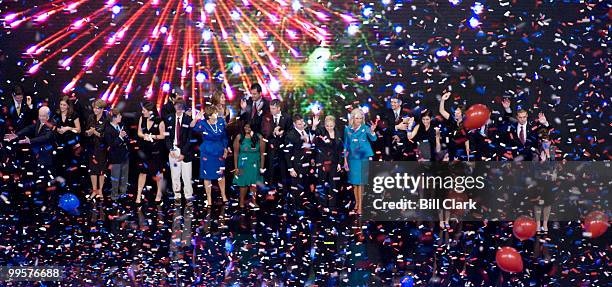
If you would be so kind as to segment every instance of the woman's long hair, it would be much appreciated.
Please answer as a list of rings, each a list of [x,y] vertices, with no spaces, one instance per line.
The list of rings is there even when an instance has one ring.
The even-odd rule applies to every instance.
[[[61,119],[61,110],[59,107],[60,104],[61,106],[61,102],[66,102],[67,106],[68,104],[67,114],[67,118],[71,117],[72,116],[74,112],[74,108],[69,96],[63,96],[58,103],[57,113],[60,117],[60,121]]]
[[[259,140],[259,136],[258,134],[254,132],[251,138],[251,147],[254,148],[255,148]],[[241,135],[239,142],[241,146],[243,142],[246,137],[246,132],[245,134],[244,127],[246,127],[248,125],[250,128],[250,124],[246,123],[248,124],[243,125],[240,135]]]
[[[149,101],[143,102],[141,106],[145,109],[151,113],[150,118],[153,119],[159,116],[159,114],[156,107],[154,103]]]

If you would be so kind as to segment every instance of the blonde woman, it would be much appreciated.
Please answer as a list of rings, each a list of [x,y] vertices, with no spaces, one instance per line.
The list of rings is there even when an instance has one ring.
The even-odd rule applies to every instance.
[[[368,160],[374,155],[370,142],[377,139],[375,132],[376,127],[375,123],[369,126],[365,124],[365,114],[361,109],[357,108],[352,110],[349,121],[349,125],[345,127],[344,136],[344,165],[348,172],[348,183],[352,184],[355,198],[355,206],[354,211],[358,214],[362,214],[362,187],[366,184],[367,178],[363,177],[363,163]]]

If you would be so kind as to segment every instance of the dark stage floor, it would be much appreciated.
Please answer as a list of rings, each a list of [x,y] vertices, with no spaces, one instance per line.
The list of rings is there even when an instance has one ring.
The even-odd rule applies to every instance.
[[[436,223],[422,222],[365,222],[343,210],[324,213],[320,211],[289,212],[262,201],[259,209],[240,210],[235,200],[224,206],[219,202],[211,209],[204,208],[200,189],[198,197],[192,204],[176,203],[168,197],[162,207],[147,202],[141,207],[134,206],[130,198],[118,203],[82,201],[77,213],[71,214],[59,209],[53,197],[47,202],[34,202],[31,197],[17,198],[9,204],[2,203],[3,215],[0,219],[0,265],[52,265],[64,267],[66,276],[62,282],[20,283],[42,286],[349,286],[399,286],[401,280],[411,275],[415,286],[601,286],[609,275],[601,272],[608,266],[609,237],[586,239],[582,236],[582,229],[578,222],[553,223],[549,234],[521,242],[512,238],[512,229],[507,223],[453,222],[449,230],[440,230]],[[525,271],[517,275],[501,272],[495,263],[495,252],[499,246],[514,246],[523,256]],[[19,283],[5,282],[0,285],[15,286]],[[41,193],[33,197],[45,196]]]

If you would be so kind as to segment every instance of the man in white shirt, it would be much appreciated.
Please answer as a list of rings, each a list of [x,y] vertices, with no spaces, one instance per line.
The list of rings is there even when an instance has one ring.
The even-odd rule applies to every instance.
[[[166,146],[170,152],[169,155],[169,162],[171,174],[172,185],[175,201],[179,201],[182,197],[181,192],[181,180],[182,178],[184,196],[188,201],[193,198],[192,175],[192,164],[191,131],[190,124],[193,119],[185,113],[186,103],[183,98],[178,97],[174,102],[175,113],[167,116],[166,128],[167,126]]]
[[[241,111],[240,120],[246,123],[250,123],[252,130],[256,133],[262,134],[262,129],[261,127],[264,116],[270,113],[270,108],[269,103],[262,95],[262,87],[256,83],[251,86],[250,90],[251,98],[249,99],[242,99],[240,104],[241,106]]]
[[[262,125],[262,129],[263,135],[266,140],[266,152],[265,179],[267,185],[281,189],[285,189],[287,187],[289,176],[287,173],[287,168],[283,151],[286,133],[292,128],[292,122],[290,116],[281,111],[281,102],[277,99],[273,99],[270,104],[270,115],[264,118],[264,122]]]
[[[506,148],[512,149],[514,160],[521,160],[530,161],[534,159],[534,155],[538,155],[541,143],[540,131],[548,129],[549,125],[548,121],[543,113],[539,113],[537,122],[533,123],[528,123],[528,111],[519,108],[516,115],[516,123],[508,125],[507,131],[508,133],[507,140],[510,145]],[[505,111],[504,119],[508,122],[512,115],[512,111],[510,107],[510,100],[504,98],[502,105]]]
[[[294,115],[293,119],[294,127],[287,132],[284,149],[285,153],[285,158],[291,181],[291,190],[290,194],[293,199],[288,202],[295,205],[299,209],[301,209],[301,204],[305,204],[308,202],[312,202],[311,198],[311,194],[308,190],[314,182],[314,170],[313,166],[314,162],[314,147],[312,143],[313,137],[307,128],[304,119],[299,115]]]

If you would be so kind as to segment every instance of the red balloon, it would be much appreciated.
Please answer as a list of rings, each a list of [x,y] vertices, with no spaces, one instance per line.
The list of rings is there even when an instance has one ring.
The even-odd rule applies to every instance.
[[[513,233],[515,237],[522,241],[530,238],[534,236],[537,232],[536,227],[536,221],[531,218],[527,216],[521,216],[515,220],[513,226]]]
[[[596,238],[606,233],[607,229],[609,225],[608,216],[604,212],[600,211],[594,211],[585,216],[585,220],[583,225],[585,230],[591,234],[590,238]]]
[[[515,249],[511,247],[502,247],[497,251],[496,256],[496,260],[497,264],[503,271],[513,273],[517,273],[522,272],[523,268],[522,256]]]
[[[464,128],[469,130],[474,129],[480,128],[485,125],[489,118],[491,113],[489,109],[486,105],[480,104],[475,104],[469,108],[466,112],[466,116],[463,124]]]

